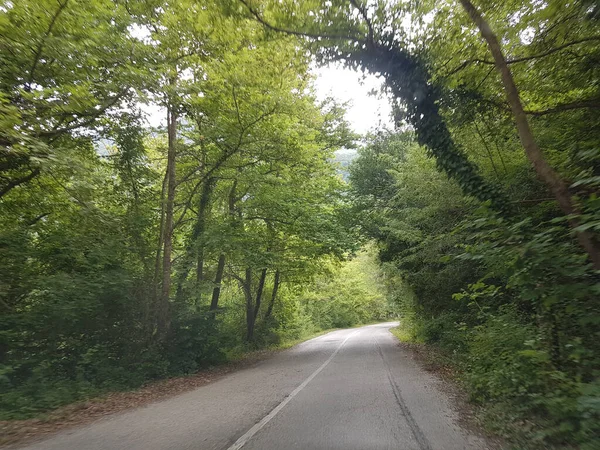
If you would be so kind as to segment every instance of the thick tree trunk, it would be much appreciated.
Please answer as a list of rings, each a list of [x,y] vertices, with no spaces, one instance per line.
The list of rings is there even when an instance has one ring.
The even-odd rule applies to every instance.
[[[201,192],[196,222],[190,236],[189,242],[186,248],[186,255],[182,269],[178,275],[176,301],[181,301],[183,298],[183,285],[188,277],[189,273],[193,266],[195,257],[196,267],[196,279],[199,284],[204,278],[204,244],[201,239],[206,228],[207,216],[210,210],[210,199],[214,186],[214,179],[210,178],[204,181]],[[202,295],[199,292],[197,304],[201,304]]]
[[[203,185],[198,208],[197,221],[193,236],[194,243],[197,248],[196,280],[198,284],[203,281],[204,257],[204,248],[203,235],[206,229],[207,219],[210,203],[210,199],[214,185],[214,178],[208,178]]]
[[[210,311],[215,311],[218,307],[218,303],[220,295],[221,287],[223,276],[225,264],[225,254],[221,254],[219,258],[215,278],[215,285],[213,289],[211,303],[210,307]]]
[[[172,250],[173,223],[176,182],[176,168],[175,170],[176,156],[177,126],[177,113],[169,106],[168,115],[168,127],[167,125],[168,139],[167,168],[166,167],[167,181],[167,191],[165,207],[165,214],[163,248],[162,279],[162,285],[161,294],[157,310],[157,332],[159,340],[163,338],[168,331],[170,323],[169,312],[169,305],[171,282],[171,272],[172,262],[171,258]]]
[[[524,111],[518,91],[511,72],[497,37],[476,7],[468,0],[460,0],[461,4],[472,20],[477,26],[488,45],[493,56],[496,68],[500,74],[511,110],[515,120],[519,137],[526,154],[540,179],[546,183],[556,199],[561,209],[565,215],[579,214],[581,212],[573,200],[567,185],[557,172],[548,164],[532,133],[527,117]],[[596,269],[600,269],[600,247],[590,232],[577,232],[577,238],[580,245],[588,255]],[[574,228],[579,225],[579,220],[571,220],[570,225]]]
[[[154,279],[156,287],[156,298],[158,299],[160,294],[159,292],[160,278],[162,270],[161,269],[162,254],[164,234],[165,212],[165,201],[168,178],[168,173],[165,173],[165,176],[163,180],[160,200],[161,208],[160,221],[158,241],[156,249],[155,260],[155,268]]]
[[[254,307],[254,301],[252,293],[252,272],[251,268],[246,268],[245,275],[245,279],[242,287],[244,292],[246,303],[246,320],[247,324],[246,341],[251,342],[254,337],[254,326],[255,322]]]
[[[162,259],[162,254],[164,234],[165,204],[166,189],[168,177],[166,172],[163,180],[160,201],[161,207],[159,233],[155,256],[155,262],[153,282],[153,297],[146,303],[146,307],[144,313],[144,322],[145,326],[149,331],[148,336],[150,339],[155,329],[158,305],[160,300],[161,292],[160,285],[161,287]]]
[[[260,308],[266,280],[267,274],[267,270],[266,268],[262,270],[257,290],[256,299],[254,307],[254,321],[256,321]]]
[[[274,280],[273,289],[269,305],[265,315],[265,319],[269,318],[271,316],[276,300],[280,282],[280,271],[277,269],[274,276]]]

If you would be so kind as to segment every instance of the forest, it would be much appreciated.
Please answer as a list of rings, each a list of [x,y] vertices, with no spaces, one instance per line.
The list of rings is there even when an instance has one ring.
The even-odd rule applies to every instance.
[[[324,330],[399,318],[401,339],[432,347],[453,371],[488,429],[523,448],[599,448],[600,434],[600,5],[594,0],[523,0],[519,1],[431,0],[15,0],[0,2],[0,420],[23,419],[111,391],[131,389],[157,379],[193,373],[260,348],[275,348]],[[346,120],[344,104],[315,96],[313,67],[334,64],[382,77],[381,96],[391,102],[395,126],[357,135]],[[342,177],[335,151],[358,151]],[[163,117],[162,126],[150,126],[144,116],[149,109]]]

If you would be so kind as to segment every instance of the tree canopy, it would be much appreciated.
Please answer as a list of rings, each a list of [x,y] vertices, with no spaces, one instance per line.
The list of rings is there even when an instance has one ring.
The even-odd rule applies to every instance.
[[[400,316],[408,338],[437,346],[452,362],[473,400],[485,406],[491,427],[532,448],[598,447],[599,348],[600,186],[599,6],[592,0],[507,1],[227,0],[21,0],[0,3],[0,402],[3,418],[25,418],[108,390],[129,388],[153,379],[195,371],[244,351],[304,337],[318,330]],[[338,101],[316,97],[313,66],[332,63],[383,77],[382,93],[392,103],[396,128],[372,130],[366,137],[354,134]],[[333,161],[337,150],[358,149],[346,182]],[[156,128],[147,123],[147,111],[162,119]]]

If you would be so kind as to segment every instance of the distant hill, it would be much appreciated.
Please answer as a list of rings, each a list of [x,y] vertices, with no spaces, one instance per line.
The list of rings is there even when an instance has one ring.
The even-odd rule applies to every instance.
[[[350,164],[357,156],[357,151],[353,149],[342,149],[335,152],[333,161],[337,168],[343,179],[347,181],[349,173],[348,168]]]

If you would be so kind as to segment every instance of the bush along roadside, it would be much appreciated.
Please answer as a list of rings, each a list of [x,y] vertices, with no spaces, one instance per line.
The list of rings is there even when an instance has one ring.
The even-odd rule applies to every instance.
[[[369,219],[357,223],[365,235],[375,240],[390,300],[400,311],[402,327],[395,333],[403,339],[432,346],[452,368],[471,400],[481,408],[483,421],[489,429],[512,440],[518,448],[578,448],[591,450],[600,446],[600,313],[600,277],[578,248],[563,218],[546,204],[527,207],[518,218],[506,218],[462,195],[453,182],[438,174],[432,161],[423,157],[423,151],[408,140],[399,146],[396,136],[376,136],[374,145],[366,147],[351,168],[356,216]],[[378,173],[385,186],[376,194],[369,192],[361,177]]]
[[[242,307],[244,300],[237,289],[227,289],[221,294],[223,307],[216,316],[207,309],[202,316],[197,310],[191,318],[177,312],[172,332],[163,347],[146,350],[136,355],[99,344],[87,350],[79,362],[59,358],[51,359],[44,355],[46,363],[33,368],[33,375],[18,385],[10,385],[15,373],[31,362],[23,353],[21,365],[6,368],[4,376],[0,378],[0,420],[21,420],[33,417],[45,417],[47,412],[68,404],[118,391],[127,391],[160,379],[192,375],[192,382],[195,374],[211,367],[227,367],[229,363],[246,360],[259,352],[286,348],[330,329],[353,326],[388,319],[390,310],[380,283],[381,276],[373,249],[366,249],[342,262],[331,260],[320,275],[308,280],[301,286],[282,286],[271,314],[265,309],[258,318],[255,339],[248,343],[240,332],[245,319]],[[75,364],[76,376],[71,378],[61,367],[68,363]]]

